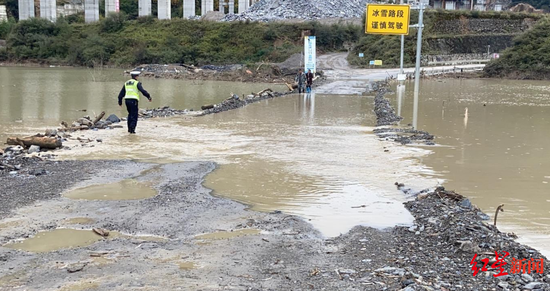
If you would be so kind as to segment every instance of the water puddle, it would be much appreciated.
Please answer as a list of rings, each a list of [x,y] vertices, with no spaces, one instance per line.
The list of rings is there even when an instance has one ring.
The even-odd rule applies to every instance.
[[[68,191],[62,195],[71,199],[94,200],[134,200],[150,198],[157,195],[157,191],[151,187],[150,183],[140,182],[133,179],[126,179],[119,182],[97,185],[93,185]]]
[[[238,229],[240,230],[228,231],[222,231],[211,233],[199,235],[195,236],[195,239],[202,240],[218,240],[229,239],[243,236],[260,234],[262,232],[258,229]]]
[[[113,239],[117,238],[134,239],[149,242],[162,242],[167,241],[167,239],[159,236],[139,235],[129,235],[114,231],[110,231],[108,236],[104,238],[91,230],[63,229],[56,229],[54,230],[41,232],[30,238],[20,241],[4,245],[4,247],[37,253],[40,253],[56,251],[63,249],[69,249],[89,246],[99,241],[106,239]]]
[[[67,284],[67,285],[63,286],[59,289],[57,290],[64,291],[78,291],[91,290],[95,290],[99,288],[99,286],[98,282],[87,279],[85,279],[80,281]]]
[[[56,230],[44,232],[40,232],[33,237],[22,241],[4,245],[4,247],[25,251],[37,253],[41,253],[55,251],[63,249],[75,248],[87,246],[104,239],[90,230],[60,229],[56,229]]]
[[[189,270],[196,269],[198,267],[194,262],[188,261],[187,262],[183,262],[179,263],[178,264],[180,270]]]

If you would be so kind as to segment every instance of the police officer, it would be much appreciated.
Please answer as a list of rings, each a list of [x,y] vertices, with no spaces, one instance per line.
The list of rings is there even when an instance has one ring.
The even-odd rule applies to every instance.
[[[129,74],[131,74],[132,79],[126,81],[119,94],[118,98],[118,102],[119,106],[122,106],[122,101],[124,98],[128,113],[127,123],[128,125],[128,132],[135,135],[135,129],[137,125],[139,108],[138,107],[138,103],[140,99],[139,91],[148,99],[150,103],[152,100],[150,94],[143,88],[141,83],[137,79],[140,73],[139,71],[133,71]]]

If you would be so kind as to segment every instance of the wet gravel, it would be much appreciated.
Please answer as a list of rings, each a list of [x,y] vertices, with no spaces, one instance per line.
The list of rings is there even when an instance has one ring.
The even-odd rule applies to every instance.
[[[57,161],[35,157],[29,157],[20,156],[10,161],[20,165],[21,170],[15,171],[0,170],[0,202],[0,219],[7,217],[11,211],[20,207],[30,205],[39,201],[59,197],[62,192],[69,188],[77,182],[85,180],[93,176],[95,172],[107,167],[121,166],[124,162],[116,161]]]
[[[375,92],[375,108],[374,110],[377,117],[377,127],[374,131],[380,138],[397,142],[404,145],[409,144],[417,144],[434,145],[434,136],[425,131],[414,129],[410,124],[406,127],[401,127],[395,126],[404,119],[396,114],[395,110],[391,105],[385,95],[390,92],[388,83],[384,82],[376,82],[371,84],[371,90]]]
[[[312,20],[326,18],[348,18],[361,17],[364,13],[367,1],[365,0],[295,0],[291,1],[287,0],[260,0],[242,14],[229,14],[225,16],[224,21],[272,21],[286,19],[297,19]]]

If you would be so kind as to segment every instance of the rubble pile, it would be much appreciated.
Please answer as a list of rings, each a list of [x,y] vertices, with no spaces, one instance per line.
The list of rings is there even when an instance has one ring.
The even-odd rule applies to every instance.
[[[38,157],[39,156],[27,157],[28,150],[21,146],[9,146],[4,149],[0,149],[0,174],[8,173],[12,175],[18,174],[20,170],[22,170],[28,167],[28,165],[33,165],[40,161],[44,161],[44,158],[48,158],[48,156]],[[40,175],[45,174],[41,171],[30,170],[28,174],[35,175]]]
[[[56,130],[52,130],[50,133],[46,132],[46,136],[52,135],[56,135],[57,131],[62,132],[70,132],[80,130],[96,130],[101,129],[122,128],[122,125],[115,125],[115,123],[119,123],[121,121],[116,115],[112,114],[104,120],[101,119],[105,116],[105,112],[101,112],[101,114],[93,119],[89,116],[85,116],[73,122],[69,125],[67,122],[63,121],[61,123],[62,127]],[[55,133],[52,132],[55,131]]]
[[[372,91],[376,92],[375,101],[375,109],[374,109],[377,119],[377,126],[384,126],[374,130],[374,133],[381,138],[394,141],[403,144],[403,145],[415,143],[422,143],[426,145],[434,145],[434,136],[427,132],[415,129],[410,124],[408,128],[388,127],[399,123],[403,118],[397,114],[387,98],[385,98],[385,94],[389,92],[387,88],[387,83],[383,82],[377,82],[372,84]]]
[[[350,18],[361,17],[365,11],[367,0],[261,0],[242,14],[229,14],[225,16],[224,21],[270,21],[286,19],[295,19],[312,20],[326,18]]]
[[[242,107],[248,104],[256,102],[263,100],[268,99],[280,97],[288,94],[292,92],[286,93],[274,92],[270,89],[266,89],[256,93],[251,94],[242,99],[238,95],[234,94],[230,97],[220,103],[212,105],[206,105],[202,107],[203,111],[200,115],[204,115],[226,111]]]
[[[172,116],[189,114],[194,111],[192,110],[194,109],[187,110],[189,109],[180,110],[171,108],[168,106],[164,106],[166,107],[161,107],[153,109],[141,109],[139,112],[139,116],[143,118],[169,117]]]
[[[545,257],[535,249],[516,242],[516,234],[500,232],[492,221],[488,223],[489,217],[462,195],[447,190],[443,187],[438,187],[432,193],[419,195],[415,200],[404,204],[415,218],[415,224],[410,227],[396,228],[395,233],[403,247],[401,251],[403,258],[396,261],[397,267],[405,268],[417,274],[403,280],[409,279],[410,287],[428,286],[437,290],[456,290],[458,285],[467,290],[490,290],[485,288],[498,288],[498,290],[549,290],[548,263]],[[542,262],[542,269],[513,272],[513,259],[525,262]],[[487,271],[481,271],[473,277],[473,260],[481,270],[484,265],[484,259],[488,259]],[[501,258],[507,254],[502,263],[497,263],[496,251]],[[508,275],[499,275],[502,271]]]

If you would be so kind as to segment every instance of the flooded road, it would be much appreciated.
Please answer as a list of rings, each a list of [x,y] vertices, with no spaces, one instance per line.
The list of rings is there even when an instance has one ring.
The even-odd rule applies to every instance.
[[[137,136],[129,136],[122,130],[86,132],[87,137],[104,139],[94,147],[81,147],[77,150],[58,152],[61,159],[129,159],[162,164],[180,161],[216,161],[220,166],[204,182],[215,194],[245,203],[253,210],[268,211],[279,210],[304,217],[327,236],[339,235],[358,223],[380,228],[411,223],[412,217],[400,204],[408,198],[395,188],[394,181],[418,189],[435,186],[438,182],[469,197],[491,216],[498,204],[505,203],[505,212],[499,215],[499,226],[522,236],[523,241],[545,251],[550,248],[550,198],[547,194],[550,181],[550,163],[544,159],[545,149],[550,148],[550,141],[545,134],[550,125],[550,99],[547,93],[550,88],[543,82],[480,80],[430,80],[422,82],[417,127],[436,135],[437,147],[407,147],[380,141],[372,132],[375,121],[372,96],[312,94],[308,97],[295,95],[264,101],[236,110],[197,118],[181,117],[140,121]],[[43,127],[104,110],[124,116],[124,110],[115,105],[116,96],[125,77],[114,71],[96,73],[85,70],[59,69],[24,69],[0,68],[0,137],[19,132],[33,133]],[[238,94],[260,90],[268,86],[276,90],[277,85],[171,80],[144,80],[145,86],[156,100],[149,107],[169,105],[176,108],[197,108],[204,104],[217,102],[226,98],[229,90]],[[403,124],[413,123],[412,83],[406,87],[404,99],[399,103],[395,95],[387,95],[404,118]],[[94,199],[106,194],[86,192]],[[125,185],[111,185],[115,190]],[[155,193],[146,191],[145,198]]]
[[[33,134],[37,132],[25,132],[30,128],[52,126],[58,126],[61,120],[71,122],[85,115],[93,116],[103,111],[121,116],[127,115],[125,108],[117,106],[117,98],[123,83],[130,77],[122,75],[122,70],[116,69],[103,70],[60,68],[16,68],[0,67],[0,140],[5,140],[7,131]],[[253,83],[149,79],[140,79],[145,89],[152,94],[153,102],[141,102],[141,108],[154,108],[162,106],[169,106],[180,109],[200,109],[200,106],[219,102],[229,97],[231,92],[240,95],[259,91],[269,87],[274,90],[285,89],[285,85]]]
[[[74,159],[128,158],[152,163],[174,161],[211,160],[220,164],[219,168],[206,177],[205,186],[214,190],[215,195],[227,197],[249,205],[251,209],[263,211],[281,211],[305,217],[326,236],[336,236],[359,224],[380,228],[390,227],[398,224],[409,225],[413,219],[401,203],[407,199],[393,184],[398,181],[424,188],[436,185],[435,179],[422,177],[420,173],[430,172],[415,159],[430,153],[423,149],[407,148],[381,141],[372,133],[372,126],[375,122],[372,97],[325,95],[306,96],[294,95],[255,103],[240,109],[197,118],[191,117],[149,120],[142,122],[138,126],[138,135],[130,136],[119,131],[90,132],[92,138],[101,135],[104,141],[92,148],[80,148],[76,151],[59,151],[60,157]]]
[[[422,163],[433,168],[445,182],[446,187],[471,198],[474,203],[487,213],[493,216],[498,205],[504,202],[506,211],[498,215],[498,225],[505,230],[520,235],[520,240],[543,251],[546,255],[550,255],[550,162],[547,158],[547,152],[550,148],[550,140],[548,133],[550,126],[550,87],[547,82],[538,81],[482,80],[466,80],[449,79],[436,81],[424,81],[421,85],[418,118],[418,129],[427,131],[436,136],[437,147],[429,147],[434,153],[423,158]],[[400,111],[404,119],[403,124],[413,123],[413,84],[408,82]],[[396,93],[390,98],[397,109],[399,104]]]

